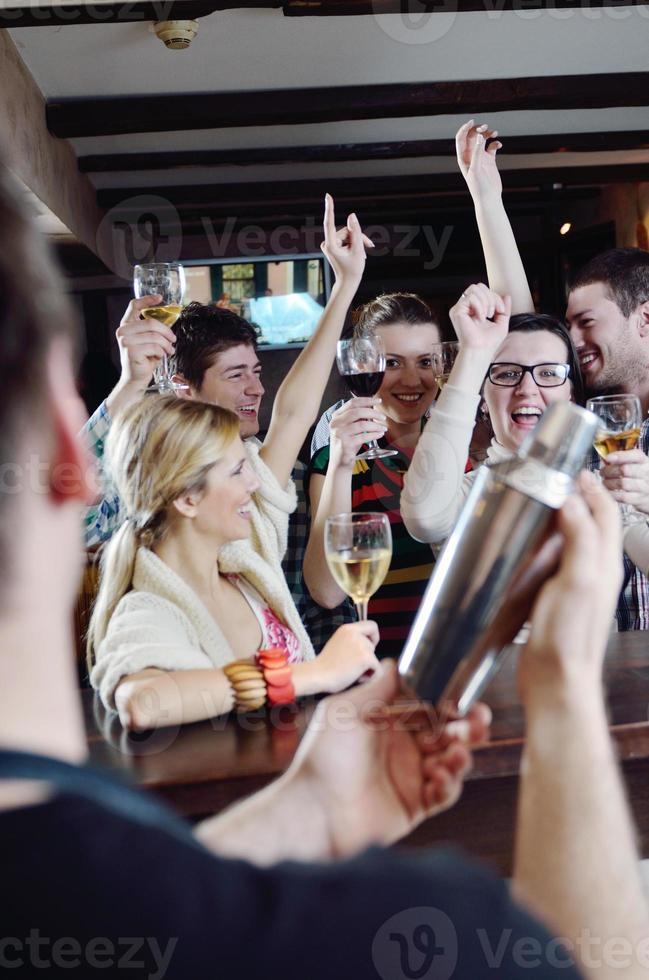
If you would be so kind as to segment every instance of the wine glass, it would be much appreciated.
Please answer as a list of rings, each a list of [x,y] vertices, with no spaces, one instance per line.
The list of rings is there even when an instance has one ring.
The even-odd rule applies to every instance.
[[[382,339],[373,333],[363,337],[339,341],[337,345],[337,366],[353,396],[370,397],[378,392],[383,381],[386,365],[386,355]],[[380,448],[376,440],[370,440],[366,451],[357,455],[356,460],[383,458],[398,455],[397,449]]]
[[[367,620],[369,598],[376,592],[383,582],[390,566],[392,555],[392,540],[390,524],[386,514],[373,512],[335,514],[326,518],[325,535],[325,554],[330,571],[340,588],[353,600],[359,620]]]
[[[605,460],[609,454],[634,448],[639,438],[642,424],[642,410],[639,398],[634,395],[621,394],[593,397],[587,401],[586,408],[598,417],[599,425],[594,441],[594,447],[601,458]],[[626,526],[647,519],[629,504],[619,504],[623,524]]]
[[[134,266],[134,291],[136,298],[156,294],[161,296],[161,305],[143,309],[140,314],[144,319],[152,318],[172,328],[181,312],[185,287],[185,274],[183,266],[176,262],[171,263],[151,263]],[[164,354],[161,362],[154,372],[154,383],[146,390],[164,393],[171,393],[179,389],[188,388],[188,385],[172,381],[169,371],[167,354]]]
[[[437,397],[447,381],[458,354],[459,350],[459,341],[445,341],[434,345],[432,350],[433,368],[434,377],[438,387]]]

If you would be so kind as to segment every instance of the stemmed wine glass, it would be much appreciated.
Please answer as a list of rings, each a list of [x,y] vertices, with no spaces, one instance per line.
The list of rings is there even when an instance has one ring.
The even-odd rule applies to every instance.
[[[339,341],[337,345],[337,365],[340,373],[353,395],[359,397],[371,397],[378,392],[383,381],[386,365],[386,354],[382,339],[373,333],[363,337]],[[368,444],[369,448],[355,457],[357,460],[382,458],[398,455],[397,449],[380,448],[376,440],[370,440]]]
[[[448,378],[455,362],[459,349],[459,341],[445,341],[433,345],[432,355],[433,363],[433,373],[438,387],[437,396],[438,397]]]
[[[604,461],[612,452],[634,449],[640,436],[642,422],[642,410],[639,398],[634,395],[620,394],[594,397],[587,401],[586,407],[598,417],[599,425],[594,441],[594,447]],[[626,526],[646,519],[635,508],[628,504],[619,504],[623,524]]]
[[[173,326],[181,312],[186,283],[184,268],[179,262],[170,263],[151,263],[134,266],[134,291],[136,298],[156,294],[161,296],[161,305],[141,310],[141,316],[146,319],[153,318],[167,326]],[[163,393],[170,393],[189,385],[173,382],[169,370],[167,354],[165,354],[154,373],[154,384],[147,390]]]
[[[371,512],[357,512],[329,516],[326,520],[325,531],[325,552],[328,565],[333,577],[342,590],[353,600],[359,620],[367,620],[369,598],[376,592],[383,582],[390,566],[392,555],[392,538],[389,520],[386,514]]]

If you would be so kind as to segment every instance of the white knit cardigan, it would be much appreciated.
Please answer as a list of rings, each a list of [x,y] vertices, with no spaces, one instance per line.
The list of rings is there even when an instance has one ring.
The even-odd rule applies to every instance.
[[[122,677],[153,667],[165,670],[206,669],[223,666],[235,659],[235,655],[215,620],[190,586],[152,551],[139,547],[136,557],[131,590],[120,601],[109,623],[108,630],[96,653],[96,662],[90,677],[93,687],[98,690],[106,707],[114,708],[114,692]],[[259,444],[255,439],[244,442],[250,464],[260,481],[260,487],[252,497],[250,538],[227,544],[218,554],[220,572],[239,574],[251,584],[279,617],[293,630],[299,640],[303,659],[312,660],[315,655],[290,593],[281,566],[287,540],[288,516],[296,507],[296,495],[292,481],[284,491],[272,473],[259,457]]]

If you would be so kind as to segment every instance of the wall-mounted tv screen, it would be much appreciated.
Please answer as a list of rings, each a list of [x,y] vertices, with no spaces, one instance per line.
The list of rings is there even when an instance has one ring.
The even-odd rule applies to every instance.
[[[260,259],[228,259],[199,262],[184,262],[187,280],[186,302],[214,303],[230,309],[249,320],[258,330],[260,347],[301,346],[310,338],[323,311],[330,289],[330,269],[321,255],[301,255],[287,257],[267,257]]]

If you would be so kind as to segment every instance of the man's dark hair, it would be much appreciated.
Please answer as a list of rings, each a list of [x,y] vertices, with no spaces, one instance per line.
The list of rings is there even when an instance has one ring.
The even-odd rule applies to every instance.
[[[172,362],[174,371],[182,376],[193,386],[199,390],[202,385],[205,373],[211,366],[218,355],[229,348],[243,344],[256,348],[257,344],[257,333],[254,327],[242,317],[227,309],[212,304],[206,305],[193,301],[184,308],[174,327],[177,339],[175,352]]]
[[[512,315],[509,326],[509,332],[533,332],[544,331],[554,334],[562,340],[566,347],[567,353],[567,362],[570,366],[569,381],[572,386],[573,397],[577,404],[583,405],[585,400],[584,384],[577,353],[568,329],[563,322],[549,315],[532,313]]]
[[[649,299],[649,252],[636,248],[629,247],[609,250],[593,258],[574,274],[569,283],[570,291],[585,285],[601,282],[605,287],[610,299],[618,306],[624,317],[628,318],[638,306]]]
[[[0,150],[0,305],[0,360],[3,370],[3,384],[0,402],[0,462],[7,464],[18,463],[25,432],[32,426],[47,437],[48,419],[44,404],[48,349],[53,339],[65,337],[74,345],[78,339],[76,319],[64,291],[61,277],[53,262],[44,237],[22,206],[24,195],[4,164],[4,156]],[[7,507],[16,495],[0,492],[0,568],[7,569],[9,538],[15,532],[6,516]]]

